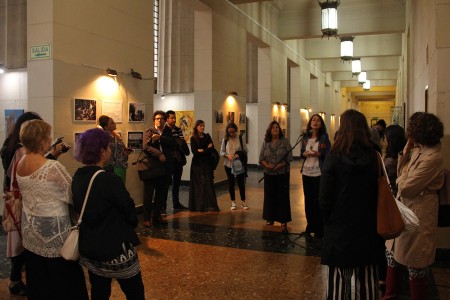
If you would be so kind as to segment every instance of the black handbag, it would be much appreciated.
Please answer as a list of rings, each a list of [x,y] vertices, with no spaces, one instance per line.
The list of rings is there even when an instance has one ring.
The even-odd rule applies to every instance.
[[[164,163],[162,162],[157,158],[150,156],[145,155],[141,160],[140,157],[143,152],[141,152],[135,164],[138,171],[138,174],[141,181],[145,181],[160,177],[165,175],[166,171]]]

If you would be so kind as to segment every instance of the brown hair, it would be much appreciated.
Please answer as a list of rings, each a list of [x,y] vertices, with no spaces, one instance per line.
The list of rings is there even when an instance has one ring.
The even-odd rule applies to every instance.
[[[284,137],[284,136],[279,123],[276,121],[272,121],[269,125],[267,129],[266,130],[264,141],[266,142],[270,142],[272,140],[272,136],[271,131],[273,126],[276,125],[278,126],[279,130],[279,137],[280,139]]]
[[[333,145],[331,151],[343,156],[350,157],[357,157],[362,151],[375,148],[370,139],[370,133],[366,118],[362,113],[352,109],[350,109],[341,114],[339,132]]]
[[[407,129],[407,136],[413,140],[413,142],[424,145],[429,146],[433,146],[438,144],[443,136],[444,130],[443,123],[434,115],[430,113],[422,112],[416,112],[410,117]]]

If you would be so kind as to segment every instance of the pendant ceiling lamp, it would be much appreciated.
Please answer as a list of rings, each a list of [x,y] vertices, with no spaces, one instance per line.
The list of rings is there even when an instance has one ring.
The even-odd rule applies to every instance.
[[[368,90],[370,90],[371,86],[370,80],[366,80],[363,85],[363,89],[367,91]]]
[[[352,76],[358,76],[361,72],[361,62],[360,58],[353,58],[352,61]]]
[[[348,36],[346,37],[342,37],[340,38],[341,42],[341,59],[344,61],[348,61],[352,60],[353,56],[353,43],[354,37]]]
[[[362,85],[362,83],[363,85],[365,81],[366,83],[367,77],[366,79],[367,75],[366,72],[360,72],[360,74],[358,76],[358,83]]]
[[[321,30],[323,34],[322,36],[329,36],[327,37],[333,36],[337,37],[338,28],[337,9],[340,3],[340,0],[329,0],[323,1],[317,0],[321,8],[321,19],[322,21],[321,26]]]

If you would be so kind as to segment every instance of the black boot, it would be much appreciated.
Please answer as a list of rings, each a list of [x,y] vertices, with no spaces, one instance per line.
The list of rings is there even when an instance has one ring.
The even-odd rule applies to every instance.
[[[154,216],[153,214],[152,222],[155,226],[157,224],[162,225],[166,225],[168,224],[167,220],[163,219],[160,214],[155,214]]]

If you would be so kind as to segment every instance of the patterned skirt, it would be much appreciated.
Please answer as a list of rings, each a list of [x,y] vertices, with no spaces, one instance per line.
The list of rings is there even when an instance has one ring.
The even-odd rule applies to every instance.
[[[140,272],[140,267],[138,257],[134,246],[129,243],[122,243],[122,253],[115,258],[109,261],[100,261],[87,258],[83,257],[80,257],[80,264],[85,267],[91,272],[99,276],[110,278],[126,279],[130,278],[134,276]]]

